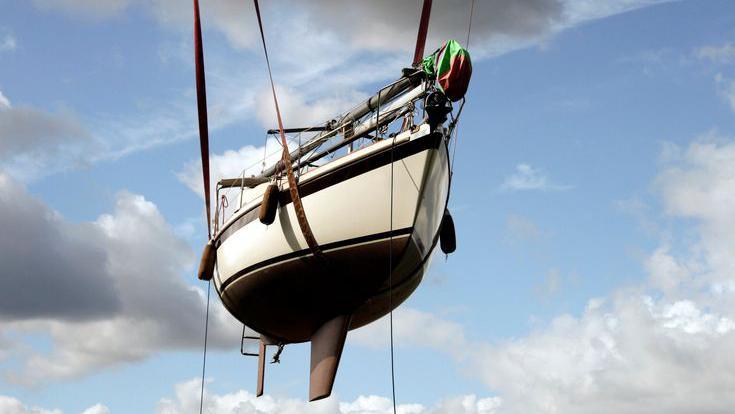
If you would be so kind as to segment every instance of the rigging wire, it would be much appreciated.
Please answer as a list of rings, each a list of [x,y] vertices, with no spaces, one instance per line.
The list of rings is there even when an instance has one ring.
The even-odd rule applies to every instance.
[[[473,16],[474,10],[475,0],[471,0],[471,4],[468,27],[467,35],[466,44],[467,49],[469,49],[470,43],[470,37],[472,25]]]
[[[393,298],[392,291],[393,285],[392,281],[393,267],[393,214],[394,201],[393,197],[394,185],[394,160],[395,136],[391,140],[390,159],[391,170],[390,173],[390,212],[389,235],[389,303],[390,354],[391,380],[392,399],[393,413],[396,414],[395,368],[394,359],[394,344],[393,321]],[[383,131],[379,126],[381,98],[379,90],[376,118],[376,122],[378,129],[375,134],[382,137]]]
[[[456,120],[453,121],[455,125],[452,132],[454,132],[454,144],[452,149],[452,153],[450,165],[450,179],[454,173],[454,162],[459,139],[457,122],[464,106],[466,101],[463,97],[462,103],[459,110],[457,115]],[[470,45],[471,33],[473,16],[474,12],[475,0],[472,0],[471,3],[468,26],[466,41],[466,48],[469,49]]]
[[[209,308],[210,306],[211,280],[208,281],[205,321],[204,345],[203,356],[202,371],[201,382],[200,401],[200,405],[199,414],[203,414],[203,408],[204,386],[205,377],[206,363],[208,331]]]
[[[395,386],[394,346],[392,292],[393,285],[392,280],[393,267],[392,246],[393,242],[394,188],[394,160],[395,138],[394,136],[391,143],[390,158],[391,171],[390,174],[390,207],[389,240],[389,312],[391,380],[393,413],[397,414]],[[200,397],[200,407],[199,414],[203,413],[204,384],[206,369],[206,360],[208,336],[208,325],[211,290],[211,279],[208,283],[205,319],[205,328]],[[281,145],[284,152],[288,151],[283,129],[280,118],[279,110],[268,59],[267,50],[264,37],[257,0],[254,0],[255,5],[262,37],[264,49],[268,66],[269,74],[277,112],[282,141]],[[472,0],[469,19],[467,35],[467,47],[469,48],[473,15],[474,11],[474,0]],[[384,131],[379,127],[381,98],[380,94],[382,90],[378,94],[378,98],[376,119],[378,126],[377,136],[383,136]],[[456,151],[457,140],[455,139],[455,145],[452,156],[452,170]],[[264,162],[266,157],[265,153],[267,145],[264,145]],[[457,136],[455,127],[455,137]]]

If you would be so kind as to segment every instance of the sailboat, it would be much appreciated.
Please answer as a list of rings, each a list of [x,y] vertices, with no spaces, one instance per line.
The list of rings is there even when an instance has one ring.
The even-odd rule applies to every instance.
[[[422,58],[432,1],[425,0],[413,65],[402,70],[400,77],[357,106],[317,125],[284,129],[273,88],[279,127],[268,132],[281,138],[282,158],[256,176],[228,177],[219,181],[214,192],[217,201],[226,192],[231,193],[227,215],[223,204],[218,205],[211,219],[209,204],[208,138],[199,5],[195,0],[195,48],[203,174],[210,237],[202,256],[198,278],[211,281],[228,312],[260,336],[243,336],[243,340],[252,339],[259,343],[258,396],[263,393],[266,345],[278,346],[277,359],[284,345],[311,341],[310,401],[330,396],[347,332],[366,325],[386,315],[408,298],[421,282],[437,244],[449,255],[456,247],[453,221],[448,209],[452,172],[449,149],[455,134],[471,72],[470,54],[455,41],[449,41],[432,55]],[[289,152],[286,134],[297,134],[303,143]],[[260,10],[254,0],[262,35]],[[267,61],[267,45],[262,37]]]

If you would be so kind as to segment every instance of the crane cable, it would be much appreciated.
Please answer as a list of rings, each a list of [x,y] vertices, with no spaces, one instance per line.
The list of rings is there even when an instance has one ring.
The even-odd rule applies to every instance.
[[[391,137],[390,160],[390,201],[389,244],[389,261],[388,265],[389,277],[389,322],[390,352],[391,384],[393,413],[397,414],[396,409],[395,373],[394,362],[394,345],[393,322],[393,282],[392,278],[393,272],[393,228],[394,206],[394,160],[395,136]],[[376,119],[379,119],[380,113],[381,98],[379,90],[378,97]],[[378,130],[376,135],[382,135],[382,131]]]
[[[390,199],[389,258],[389,325],[391,380],[392,402],[393,413],[397,414],[395,383],[395,378],[393,316],[393,284],[392,277],[393,271],[392,256],[393,231],[394,199],[393,195],[394,187],[394,159],[395,137],[391,141]],[[414,56],[413,65],[416,66],[422,60],[425,41],[428,30],[428,24],[432,1],[430,0],[425,0],[423,4],[417,42]],[[474,12],[475,0],[471,0],[466,43],[469,48],[473,16]],[[455,139],[455,143],[452,154],[450,178],[453,174],[454,162],[454,157],[456,153],[457,139]],[[380,91],[378,97],[377,112],[376,119],[379,119],[380,113]],[[455,137],[459,136],[455,133]]]
[[[391,379],[392,403],[393,413],[397,414],[395,384],[394,342],[393,325],[393,282],[392,278],[393,272],[393,220],[394,198],[393,194],[394,188],[394,162],[395,136],[393,136],[390,151],[390,213],[389,236],[389,319],[390,355]],[[417,68],[423,59],[424,51],[432,5],[432,0],[423,0],[423,4],[421,12],[419,25],[412,66]],[[380,120],[380,111],[381,97],[379,91],[378,98],[376,120]],[[381,135],[382,133],[379,129],[375,135]]]
[[[203,358],[202,369],[201,382],[200,401],[200,405],[199,414],[202,414],[203,410],[204,384],[205,380],[206,360],[207,350],[208,328],[210,301],[211,284],[211,280],[208,281],[207,298],[206,305],[205,322],[204,343]]]

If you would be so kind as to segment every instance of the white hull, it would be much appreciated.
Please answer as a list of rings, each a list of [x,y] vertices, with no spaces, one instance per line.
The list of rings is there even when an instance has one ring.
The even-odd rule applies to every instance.
[[[306,215],[316,239],[328,257],[349,254],[355,259],[361,254],[363,263],[351,263],[344,271],[344,277],[374,277],[358,274],[386,258],[393,263],[394,272],[393,281],[394,287],[410,281],[404,294],[394,298],[394,307],[407,297],[420,281],[432,250],[436,243],[449,192],[449,166],[445,142],[424,125],[414,134],[407,133],[374,144],[302,175],[299,186]],[[243,199],[253,199],[230,218],[216,235],[217,265],[214,282],[226,305],[235,316],[250,326],[248,312],[266,312],[253,306],[238,312],[239,302],[254,301],[243,292],[244,284],[251,276],[270,272],[270,278],[276,277],[280,269],[293,269],[311,254],[299,228],[292,202],[280,206],[275,221],[267,227],[258,220],[257,213],[266,183],[246,192]],[[372,299],[366,296],[355,320],[352,328],[368,323],[386,312],[385,305],[367,306]],[[384,265],[371,270],[375,275],[380,292],[387,287],[388,266]],[[392,164],[388,158],[392,144],[395,148]],[[390,254],[388,246],[399,249]],[[306,288],[323,289],[307,284]],[[431,139],[437,143],[425,145]],[[317,189],[309,194],[310,186]],[[270,335],[283,336],[277,332]]]

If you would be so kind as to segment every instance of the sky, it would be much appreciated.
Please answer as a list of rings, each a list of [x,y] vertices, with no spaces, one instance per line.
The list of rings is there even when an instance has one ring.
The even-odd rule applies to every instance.
[[[476,0],[469,43],[474,71],[460,125],[450,206],[457,229],[458,250],[447,258],[438,253],[418,290],[394,314],[397,411],[404,414],[607,413],[727,413],[735,406],[735,213],[735,3],[724,0]],[[14,414],[192,413],[198,410],[207,286],[194,277],[206,231],[200,180],[189,2],[169,0],[0,0],[0,401],[0,412]],[[397,77],[410,60],[421,3],[415,0],[360,2],[264,0],[262,12],[286,126],[317,124],[355,104]],[[307,404],[309,351],[306,345],[287,345],[279,365],[267,365],[266,396],[255,399],[256,360],[239,355],[240,326],[212,295],[204,408],[207,413],[313,413],[380,414],[392,412],[387,320],[383,319],[349,333],[332,398]],[[245,0],[201,0],[208,88],[213,179],[234,176],[263,157],[265,130],[276,125],[253,7]],[[426,49],[433,50],[450,37],[466,43],[470,0],[435,0]]]

